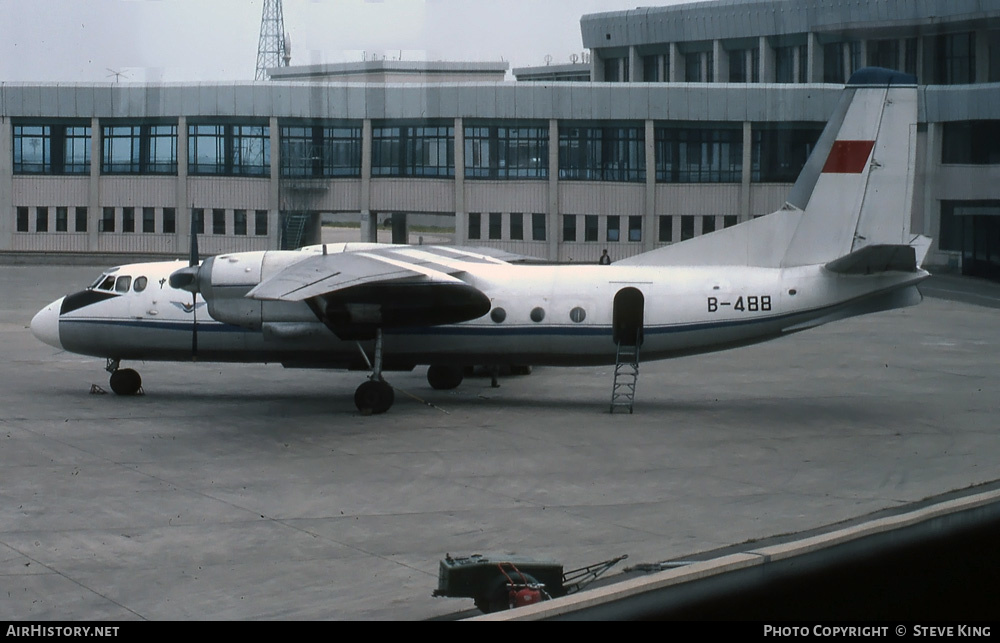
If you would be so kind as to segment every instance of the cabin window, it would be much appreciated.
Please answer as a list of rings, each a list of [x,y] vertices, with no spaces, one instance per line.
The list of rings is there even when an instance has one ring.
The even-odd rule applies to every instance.
[[[506,318],[506,312],[503,308],[497,307],[499,308],[494,308],[490,315],[491,319],[496,323],[502,323]]]
[[[136,278],[133,284],[133,290],[136,292],[142,292],[147,287],[148,281],[146,277],[142,276]]]
[[[129,276],[121,276],[117,278],[115,285],[115,291],[124,293],[129,291],[131,284],[132,278]]]
[[[580,307],[574,307],[570,312],[570,319],[575,323],[580,323],[584,321],[586,317],[586,313],[584,309]]]
[[[537,323],[543,321],[545,317],[545,312],[543,308],[539,307],[535,307],[530,313],[530,318],[532,321]]]

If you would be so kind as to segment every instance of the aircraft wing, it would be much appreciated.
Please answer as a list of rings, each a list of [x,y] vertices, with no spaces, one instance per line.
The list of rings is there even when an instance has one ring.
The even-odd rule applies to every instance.
[[[411,280],[420,282],[463,283],[459,279],[439,270],[414,263],[365,252],[351,252],[311,257],[286,268],[262,282],[248,293],[247,297],[260,300],[285,301],[301,301],[364,284]]]
[[[281,270],[256,286],[246,296],[256,300],[294,302],[306,302],[321,321],[342,339],[371,339],[375,330],[381,328],[416,327],[456,323],[478,318],[490,311],[491,301],[484,293],[456,276],[464,273],[470,264],[505,264],[502,260],[463,249],[419,246],[386,246],[388,247],[312,255]]]
[[[343,252],[311,256],[284,269],[263,281],[248,293],[247,297],[259,300],[280,301],[302,301],[365,284],[380,284],[404,282],[423,285],[444,284],[465,284],[455,276],[464,273],[466,264],[506,264],[504,260],[488,254],[458,247],[424,246],[388,246],[383,249]]]

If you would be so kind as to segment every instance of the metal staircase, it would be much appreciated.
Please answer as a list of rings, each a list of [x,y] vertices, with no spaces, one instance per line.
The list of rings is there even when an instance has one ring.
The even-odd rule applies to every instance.
[[[306,228],[309,222],[310,216],[308,213],[290,213],[285,215],[283,234],[281,245],[282,249],[289,250],[296,249],[302,246]]]
[[[622,341],[618,343],[610,409],[609,413],[614,413],[616,408],[627,408],[630,414],[633,412],[634,401],[639,369],[639,342],[637,338],[631,342]]]

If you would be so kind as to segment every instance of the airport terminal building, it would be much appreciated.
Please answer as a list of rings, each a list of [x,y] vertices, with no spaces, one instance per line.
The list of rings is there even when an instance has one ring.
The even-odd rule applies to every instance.
[[[322,213],[357,214],[363,239],[391,218],[395,231],[405,229],[407,214],[430,213],[454,217],[456,243],[492,246],[553,261],[596,262],[604,247],[616,259],[726,227],[778,209],[837,101],[844,81],[859,67],[877,65],[917,74],[920,84],[912,231],[936,239],[927,263],[960,267],[964,272],[1000,278],[1000,7],[987,0],[718,0],[585,16],[581,22],[584,47],[590,51],[590,82],[551,81],[536,72],[531,82],[500,82],[495,64],[444,64],[402,69],[386,62],[274,74],[269,82],[190,84],[0,84],[0,251],[184,254],[193,216],[203,252],[293,247],[318,240]]]

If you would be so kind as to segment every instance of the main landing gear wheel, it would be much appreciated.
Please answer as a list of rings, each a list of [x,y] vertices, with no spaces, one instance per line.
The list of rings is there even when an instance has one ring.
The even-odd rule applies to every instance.
[[[141,378],[138,372],[132,369],[126,368],[124,369],[117,369],[112,372],[110,378],[110,384],[112,391],[118,395],[128,396],[137,394],[141,388]]]
[[[464,377],[463,368],[458,366],[436,365],[432,365],[428,368],[427,375],[427,380],[431,387],[436,390],[448,390],[456,388],[462,383]]]
[[[383,357],[383,338],[381,329],[375,329],[375,342],[374,359],[370,361],[360,343],[358,343],[358,347],[363,357],[370,367],[372,372],[368,380],[360,385],[356,390],[354,398],[355,404],[362,415],[372,415],[385,413],[392,405],[395,397],[393,387],[382,379]]]
[[[354,400],[357,408],[364,415],[385,413],[392,405],[394,401],[394,391],[391,385],[382,380],[368,380],[360,385],[355,392]]]

